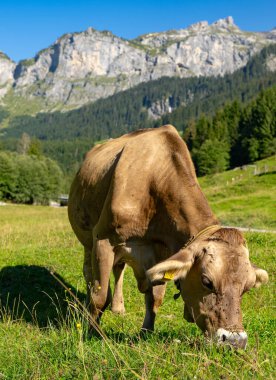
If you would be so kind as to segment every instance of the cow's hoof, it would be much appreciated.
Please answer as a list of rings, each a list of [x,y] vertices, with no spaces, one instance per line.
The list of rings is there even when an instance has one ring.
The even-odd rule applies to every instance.
[[[146,339],[150,336],[152,335],[153,331],[153,329],[151,329],[141,328],[140,333],[140,338],[142,339]]]
[[[125,314],[125,310],[124,306],[121,306],[117,307],[119,306],[115,306],[113,307],[112,305],[111,311],[115,314],[123,315]]]

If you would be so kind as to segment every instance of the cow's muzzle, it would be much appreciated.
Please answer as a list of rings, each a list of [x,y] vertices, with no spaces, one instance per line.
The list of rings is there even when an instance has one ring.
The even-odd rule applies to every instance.
[[[247,333],[244,331],[239,332],[231,331],[226,330],[222,328],[219,328],[216,333],[216,339],[218,344],[226,344],[233,346],[234,348],[238,348],[245,349],[247,344]]]

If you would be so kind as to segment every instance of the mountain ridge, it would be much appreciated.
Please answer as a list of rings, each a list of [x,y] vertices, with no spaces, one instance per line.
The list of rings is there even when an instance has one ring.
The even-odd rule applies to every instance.
[[[195,119],[203,113],[211,114],[215,110],[222,106],[228,101],[238,100],[244,103],[252,98],[263,89],[276,85],[276,77],[274,72],[267,69],[267,57],[272,57],[276,62],[276,43],[265,48],[250,59],[246,66],[222,77],[177,78],[173,77],[164,77],[157,80],[141,84],[108,97],[67,112],[38,113],[36,116],[20,115],[11,118],[6,128],[2,128],[0,137],[18,137],[25,132],[42,140],[53,139],[60,139],[91,138],[95,141],[117,136],[139,128],[152,127],[168,123],[173,124],[180,130],[185,130],[184,126],[191,118]],[[3,118],[9,119],[9,115],[4,115]]]
[[[121,38],[108,31],[98,31],[90,27],[86,31],[82,32],[64,34],[46,49],[42,49],[32,58],[15,63],[4,54],[0,54],[0,101],[4,107],[7,95],[20,96],[30,100],[41,100],[42,110],[63,110],[76,108],[136,86],[138,84],[167,76],[185,78],[196,76],[222,76],[246,65],[250,57],[270,43],[276,43],[276,29],[269,32],[245,32],[240,30],[229,15],[226,19],[221,19],[209,25],[205,20],[183,29],[146,34],[131,40]]]

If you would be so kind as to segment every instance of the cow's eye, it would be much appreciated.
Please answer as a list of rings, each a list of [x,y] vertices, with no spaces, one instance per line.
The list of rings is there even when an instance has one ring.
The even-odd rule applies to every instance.
[[[203,286],[207,288],[212,291],[213,289],[214,291],[214,287],[212,282],[207,276],[203,275],[202,278],[202,282]]]

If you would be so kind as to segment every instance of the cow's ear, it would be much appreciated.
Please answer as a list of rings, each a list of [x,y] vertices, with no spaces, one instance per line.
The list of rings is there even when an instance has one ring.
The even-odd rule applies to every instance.
[[[266,271],[254,265],[252,265],[254,272],[255,270],[256,277],[256,281],[254,285],[255,288],[257,288],[261,286],[263,284],[267,283],[269,279],[268,274]]]
[[[194,255],[191,249],[183,249],[168,259],[154,266],[147,271],[147,275],[151,282],[165,281],[176,280],[185,277],[194,263]]]

